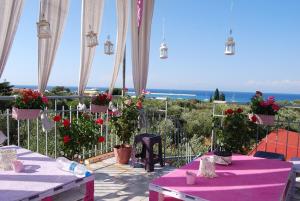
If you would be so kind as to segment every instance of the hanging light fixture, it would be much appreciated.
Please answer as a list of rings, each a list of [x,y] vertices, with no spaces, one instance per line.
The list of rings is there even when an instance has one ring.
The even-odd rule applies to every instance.
[[[97,32],[96,34],[93,30],[92,32],[91,26],[91,25],[89,26],[90,30],[86,35],[87,39],[86,37],[87,41],[87,46],[90,47],[94,47],[98,45],[98,41]]]
[[[225,50],[224,54],[227,55],[234,55],[235,53],[235,42],[233,37],[232,36],[232,30],[230,30],[230,34],[226,42],[225,43]]]
[[[163,59],[167,59],[168,57],[168,48],[165,42],[162,42],[160,46],[160,58]]]
[[[167,59],[168,57],[168,49],[167,45],[165,41],[165,36],[164,23],[164,19],[163,21],[163,28],[162,26],[163,32],[163,41],[160,46],[160,58],[163,59]]]
[[[235,43],[234,39],[232,35],[232,30],[230,27],[229,37],[228,37],[226,42],[225,43],[225,49],[224,54],[227,55],[234,55],[235,53]],[[233,4],[233,0],[231,0],[230,12],[229,23],[231,28],[232,20],[232,16]]]
[[[44,13],[42,15],[42,17],[40,17],[38,22],[37,23],[37,34],[38,38],[42,39],[46,39],[51,38],[50,23],[46,20],[44,12],[44,9],[42,9],[42,0],[40,3],[40,13]]]
[[[114,54],[114,46],[112,42],[110,40],[110,36],[108,35],[107,39],[104,44],[104,52],[106,55],[110,55]]]

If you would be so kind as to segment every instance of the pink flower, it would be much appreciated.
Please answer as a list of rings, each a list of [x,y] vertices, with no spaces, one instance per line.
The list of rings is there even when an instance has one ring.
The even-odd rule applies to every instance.
[[[130,99],[126,100],[123,102],[128,106],[130,106],[132,104],[132,100]]]
[[[42,97],[42,102],[46,104],[48,104],[48,98],[45,96]]]

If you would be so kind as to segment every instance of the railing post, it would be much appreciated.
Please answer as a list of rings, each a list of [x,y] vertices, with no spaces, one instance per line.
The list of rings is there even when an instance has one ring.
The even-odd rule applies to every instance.
[[[17,143],[19,148],[20,146],[20,122],[21,121],[17,120],[17,133],[18,137],[17,141],[19,141]]]
[[[27,145],[28,149],[27,147],[28,151],[30,148],[30,128],[29,119],[27,119],[27,142],[28,140]]]
[[[39,121],[37,117],[36,121],[37,123],[36,124],[37,138],[36,137],[37,143],[37,152],[39,152]]]
[[[9,122],[10,114],[10,110],[8,109],[6,110],[7,122],[7,145],[10,145],[10,120]]]
[[[54,155],[56,159],[57,157],[57,123],[55,120],[54,125]],[[54,102],[54,107],[55,117],[57,114],[57,99],[55,99]]]

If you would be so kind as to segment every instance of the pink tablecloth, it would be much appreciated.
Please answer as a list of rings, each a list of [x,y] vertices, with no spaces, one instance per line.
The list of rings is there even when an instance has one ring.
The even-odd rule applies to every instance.
[[[75,176],[71,173],[58,169],[55,160],[46,156],[18,147],[14,146],[10,146],[8,147],[1,147],[0,149],[16,149],[18,158],[24,165],[25,170],[23,172],[17,173],[13,171],[0,171],[0,201],[10,201],[26,199],[30,198],[30,200],[39,200],[43,199],[48,201],[52,200],[51,196],[60,191],[64,191],[65,187],[67,186],[71,187],[76,184],[79,184],[83,182],[87,182],[86,189],[86,196],[85,201],[92,201],[94,198],[93,192],[94,192],[94,175],[80,179]]]
[[[199,159],[196,160],[179,169],[175,170],[164,176],[152,181],[152,184],[177,192],[211,201],[261,201],[276,201],[280,200],[285,188],[292,167],[291,163],[282,161],[257,158],[251,156],[235,155],[233,158],[233,163],[229,166],[216,165],[216,170],[218,177],[213,179],[198,177],[196,185],[186,185],[186,180],[185,175],[186,169],[197,173],[199,166]],[[157,201],[158,192],[150,191],[149,201]],[[168,200],[177,200],[175,199],[165,199]]]

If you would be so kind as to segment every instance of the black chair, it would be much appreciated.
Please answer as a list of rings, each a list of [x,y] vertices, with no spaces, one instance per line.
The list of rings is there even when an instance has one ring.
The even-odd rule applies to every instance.
[[[266,158],[267,159],[272,159],[284,161],[285,159],[284,155],[282,154],[275,153],[273,152],[257,151],[254,155],[254,157]]]
[[[142,152],[137,154],[136,155],[137,158],[142,158],[143,162],[144,162],[145,168],[148,172],[154,171],[154,164],[159,162],[162,168],[164,166],[162,154],[162,143],[161,136],[159,135],[144,133],[145,134],[140,134],[136,136],[135,135],[134,144],[135,149],[138,143],[142,143]],[[154,154],[154,152],[153,148],[154,144],[158,144],[158,154]]]

